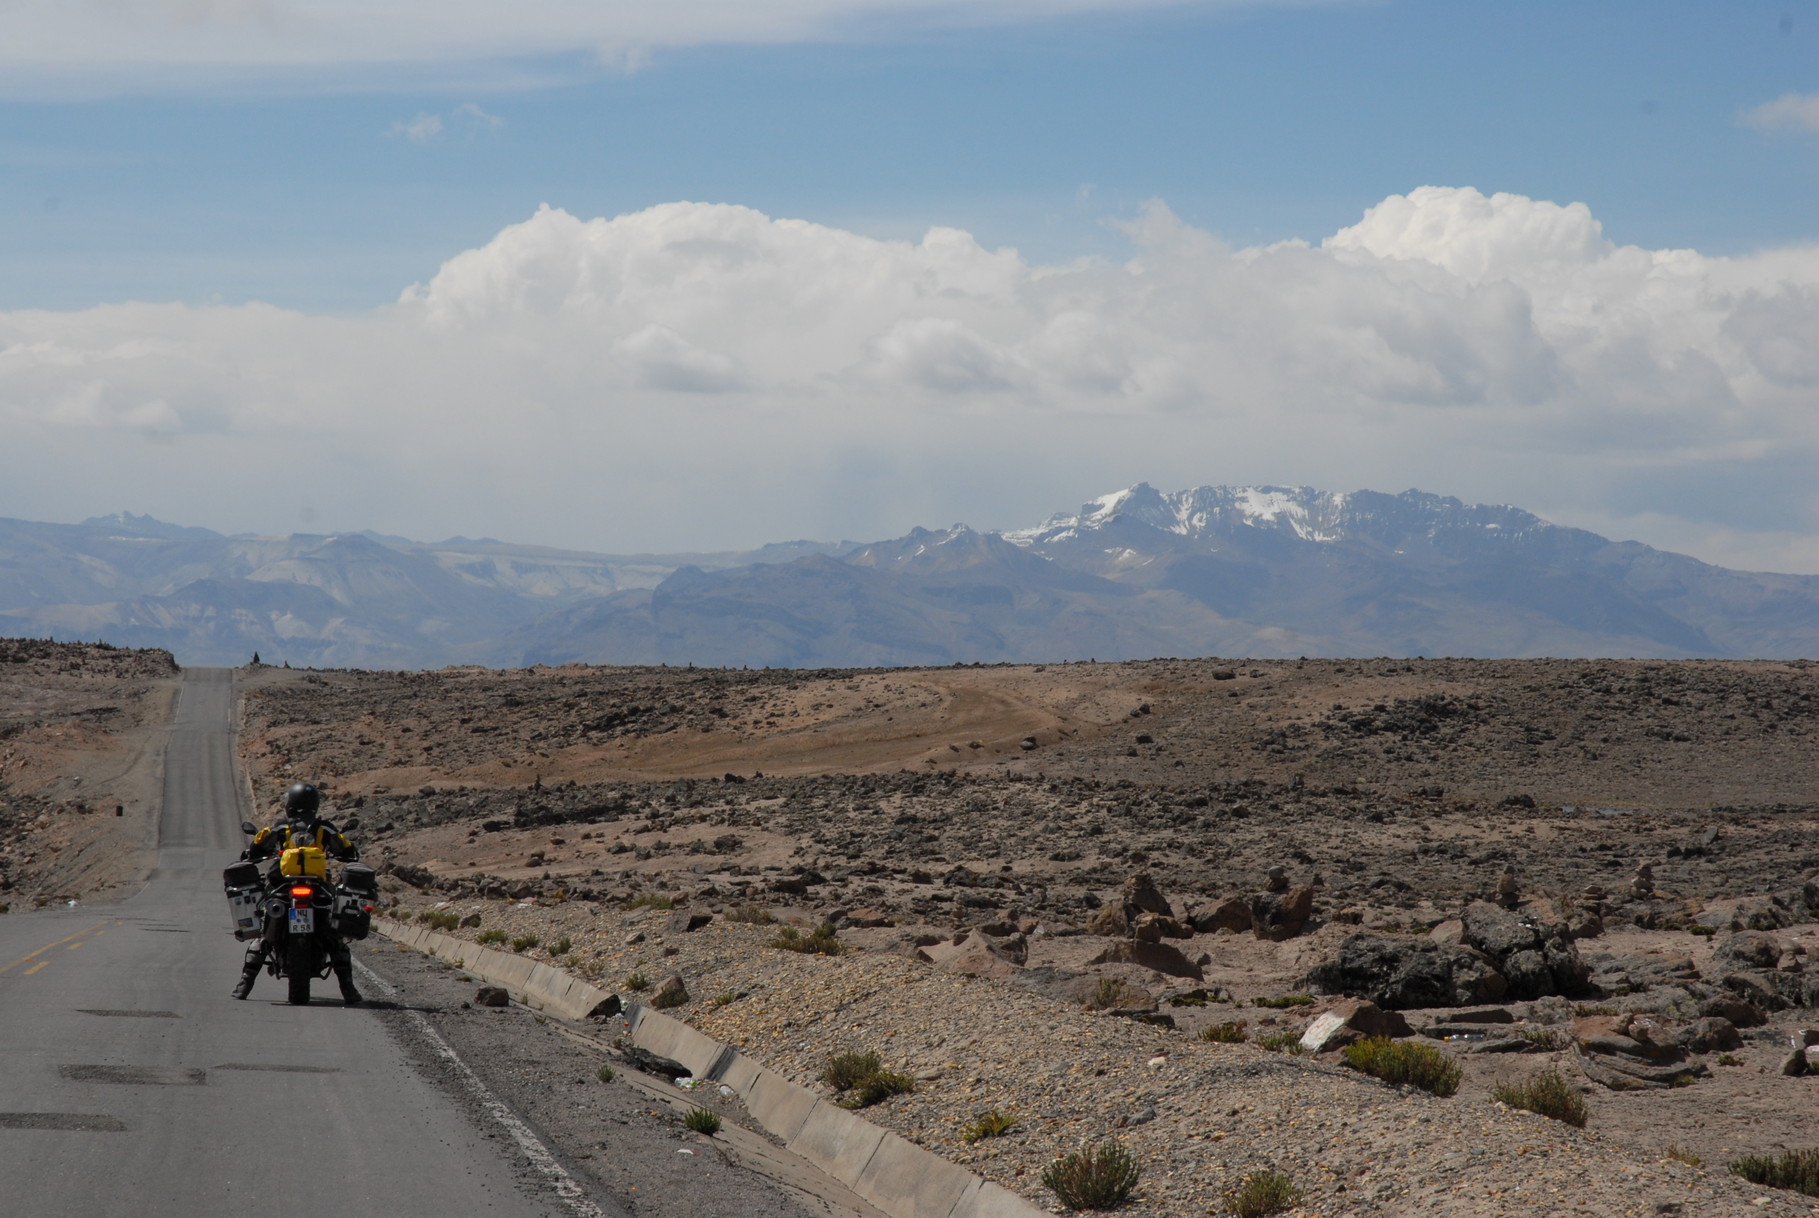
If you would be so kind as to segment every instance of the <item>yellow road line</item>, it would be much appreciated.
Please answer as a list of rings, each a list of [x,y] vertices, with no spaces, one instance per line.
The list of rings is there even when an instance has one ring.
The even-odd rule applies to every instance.
[[[50,962],[47,960],[38,962],[27,969],[20,975],[24,976],[29,976],[45,967]]]
[[[80,940],[71,944],[65,949],[71,951],[76,950],[82,946],[83,942]]]
[[[0,974],[33,960],[54,948],[81,938],[104,927],[106,923],[98,923],[79,932],[53,942],[0,967]],[[37,971],[35,967],[27,970],[25,975]]]

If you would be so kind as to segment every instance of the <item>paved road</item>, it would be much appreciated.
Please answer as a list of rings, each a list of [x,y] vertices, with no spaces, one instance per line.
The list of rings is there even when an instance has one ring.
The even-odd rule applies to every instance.
[[[243,950],[231,937],[219,873],[239,849],[242,812],[232,773],[231,675],[226,669],[187,672],[167,755],[161,845],[156,871],[142,893],[120,904],[0,917],[0,1213],[38,1218],[201,1218],[216,1215],[316,1218],[325,1213],[572,1218],[589,1207],[557,1198],[510,1137],[486,1138],[417,1072],[375,1012],[342,1007],[333,981],[318,983],[308,1008],[284,1004],[281,983],[264,976],[247,1003],[228,999]]]

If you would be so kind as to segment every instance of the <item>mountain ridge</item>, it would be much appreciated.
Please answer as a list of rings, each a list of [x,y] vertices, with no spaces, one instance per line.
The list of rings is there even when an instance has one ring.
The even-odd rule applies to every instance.
[[[461,537],[423,544],[370,532],[237,537],[122,512],[69,526],[0,519],[0,633],[77,634],[123,645],[168,647],[185,663],[241,664],[252,655],[309,666],[418,667],[583,662],[821,667],[1134,658],[1158,655],[1368,655],[1728,657],[1787,658],[1819,654],[1819,577],[1735,571],[1548,521],[1514,505],[1480,505],[1425,492],[1325,491],[1304,487],[1206,485],[1168,493],[1141,482],[1025,528],[979,531],[962,524],[864,543],[794,540],[743,551],[618,556]]]

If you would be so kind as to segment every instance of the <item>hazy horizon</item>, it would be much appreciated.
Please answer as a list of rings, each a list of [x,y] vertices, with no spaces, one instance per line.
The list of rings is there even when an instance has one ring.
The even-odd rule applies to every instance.
[[[123,509],[228,532],[492,537],[599,553],[741,550],[784,538],[887,538],[921,526],[1025,527],[1088,496],[1137,483],[1422,489],[1748,570],[1819,574],[1819,230],[1819,19],[1754,2],[1716,8],[1543,3],[1509,11],[1441,3],[1089,0],[952,7],[915,0],[798,0],[757,10],[705,0],[661,6],[538,0],[504,11],[266,0],[258,9],[114,4],[0,13],[0,166],[10,174],[0,253],[0,515],[74,521]]]

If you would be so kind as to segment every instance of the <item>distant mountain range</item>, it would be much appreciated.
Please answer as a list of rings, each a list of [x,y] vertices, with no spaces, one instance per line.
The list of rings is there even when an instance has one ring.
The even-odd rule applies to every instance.
[[[1141,483],[1024,530],[981,533],[963,526],[867,544],[796,541],[741,553],[610,556],[460,538],[428,544],[372,534],[236,538],[125,514],[61,526],[0,519],[0,632],[169,648],[187,664],[242,664],[257,651],[266,662],[321,667],[509,666],[571,662],[778,666],[844,666],[1207,655],[1249,656],[1344,655],[1787,657],[1819,655],[1819,577],[1747,573],[1549,523],[1516,507],[1468,505],[1439,495],[1208,486],[1168,495]]]

